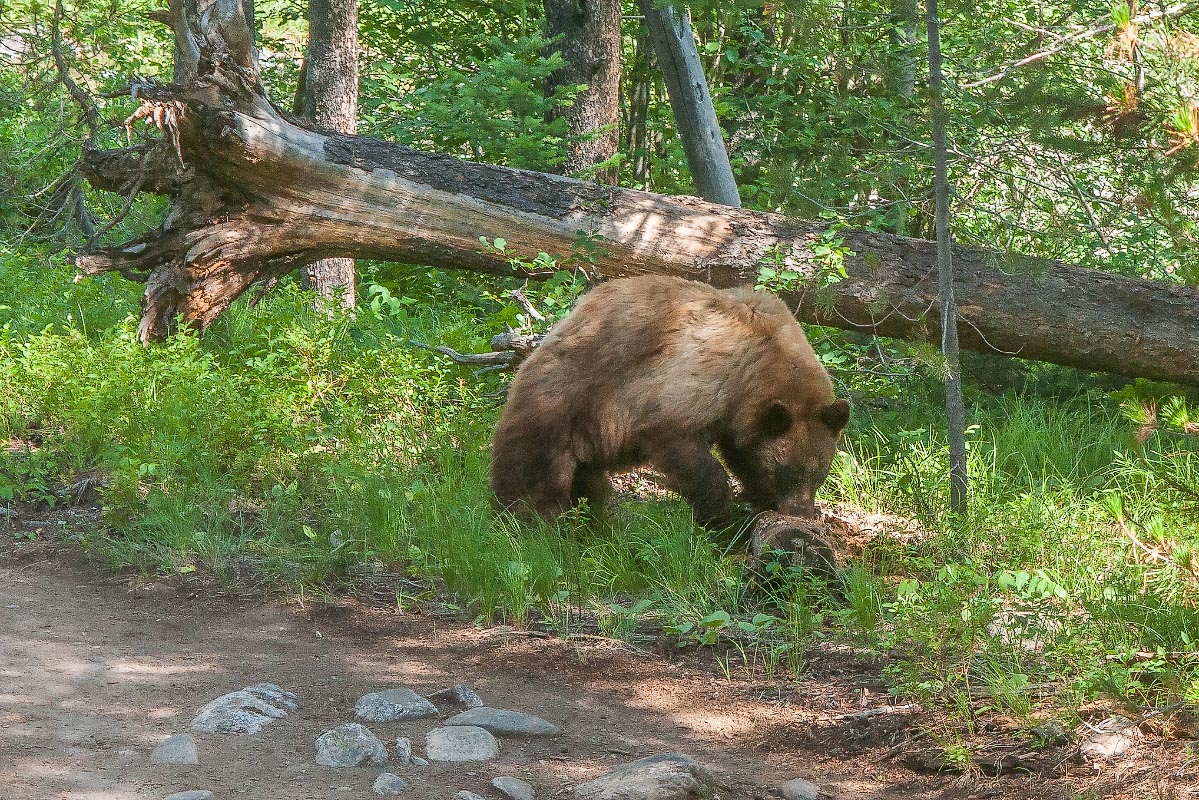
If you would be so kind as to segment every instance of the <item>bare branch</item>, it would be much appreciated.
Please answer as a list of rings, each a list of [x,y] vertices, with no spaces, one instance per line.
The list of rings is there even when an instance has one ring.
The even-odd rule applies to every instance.
[[[448,347],[439,345],[430,345],[426,343],[414,340],[410,340],[409,344],[415,347],[439,353],[448,357],[457,364],[506,368],[511,366],[515,360],[515,354],[511,352],[500,352],[465,354]]]
[[[89,145],[99,133],[99,112],[91,97],[78,85],[72,77],[64,55],[61,33],[61,20],[64,14],[62,0],[56,0],[51,25],[51,47],[56,67],[60,80],[67,89],[72,99],[80,108],[89,132],[87,141]]]
[[[544,338],[544,334],[524,334],[511,331],[494,336],[489,344],[493,351],[513,351],[516,355],[517,361],[523,360],[538,346]]]
[[[535,308],[522,289],[514,289],[509,293],[525,310],[528,315],[534,320],[538,322],[545,322],[546,318]]]
[[[1047,59],[1067,49],[1073,45],[1115,30],[1119,27],[1114,22],[1098,25],[1064,36],[1058,36],[1054,44],[1048,48],[1013,62],[996,73],[979,80],[962,84],[962,88],[971,89],[999,81],[1021,67]],[[1131,24],[1139,24],[1167,17],[1183,16],[1195,10],[1199,5],[1188,3],[1178,3],[1166,8],[1160,8],[1138,15],[1131,20]]]

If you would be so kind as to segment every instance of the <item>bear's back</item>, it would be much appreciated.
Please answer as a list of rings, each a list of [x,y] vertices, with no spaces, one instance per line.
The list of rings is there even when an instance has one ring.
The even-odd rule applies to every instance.
[[[802,331],[784,303],[772,294],[747,288],[722,291],[710,285],[671,276],[649,275],[604,282],[587,293],[568,317],[558,323],[520,369],[515,386],[535,382],[540,390],[578,398],[586,405],[606,405],[636,419],[658,413],[679,414],[697,425],[733,413],[732,404],[745,403],[744,387],[811,396],[816,403],[833,399],[832,384]]]

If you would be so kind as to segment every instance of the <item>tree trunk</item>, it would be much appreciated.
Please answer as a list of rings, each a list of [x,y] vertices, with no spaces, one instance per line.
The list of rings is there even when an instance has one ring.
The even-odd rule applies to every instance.
[[[550,51],[560,51],[567,64],[547,79],[545,89],[548,96],[564,85],[586,84],[588,88],[577,96],[572,106],[559,112],[567,117],[569,137],[567,161],[562,166],[563,175],[583,174],[614,157],[619,147],[619,99],[621,68],[621,0],[544,0],[548,37],[562,37],[550,46]],[[616,183],[617,171],[616,167],[606,167],[594,173],[594,179],[607,183]]]
[[[916,56],[915,50],[919,0],[892,0],[888,34],[889,44],[886,63],[885,83],[889,92],[896,97],[911,98],[915,92]]]
[[[634,52],[627,82],[628,90],[628,122],[625,128],[627,143],[625,149],[630,163],[633,184],[642,188],[649,188],[650,162],[650,150],[648,120],[652,86],[654,79],[650,58],[652,51],[646,34],[642,30],[634,40]]]
[[[666,86],[676,124],[697,193],[707,201],[737,207],[741,205],[739,193],[732,171],[721,130],[696,47],[694,36],[686,13],[678,13],[672,5],[658,6],[655,0],[639,0]]]
[[[308,0],[309,40],[302,71],[304,112],[321,128],[351,135],[357,132],[358,90],[358,17],[357,0]],[[317,291],[318,307],[335,306],[350,310],[356,306],[355,263],[352,258],[331,258],[311,262],[300,271],[304,288]]]
[[[931,103],[931,122],[935,168],[934,192],[936,205],[935,216],[936,252],[938,268],[942,326],[942,352],[945,363],[945,381],[950,484],[950,508],[960,514],[966,510],[968,478],[964,433],[965,413],[962,391],[952,249],[949,222],[951,192],[948,175],[947,150],[947,117],[942,88],[942,60],[940,46],[937,0],[926,0],[927,29]]]
[[[798,275],[778,290],[805,321],[902,338],[940,341],[935,246],[929,242],[863,230],[843,229],[845,278],[829,283],[827,261],[823,224],[684,198],[672,198],[421,152],[364,137],[318,132],[280,114],[262,94],[253,65],[237,48],[238,0],[173,0],[178,6],[176,33],[195,56],[186,85],[153,85],[139,91],[142,101],[165,111],[157,116],[169,133],[158,145],[85,152],[82,169],[95,187],[117,192],[142,173],[141,189],[173,198],[166,223],[143,237],[75,259],[83,273],[114,271],[147,284],[139,334],[144,342],[169,334],[177,315],[188,325],[203,329],[255,281],[270,280],[316,258],[350,255],[498,274],[514,274],[508,256],[571,252],[582,230],[598,244],[596,272],[607,277],[652,273],[674,274],[726,287],[757,281],[761,261],[778,264]],[[971,248],[954,247],[955,283],[962,347],[1162,380],[1199,384],[1199,290]],[[480,247],[479,236],[507,238],[507,253]],[[202,18],[196,7],[202,1],[213,11]]]

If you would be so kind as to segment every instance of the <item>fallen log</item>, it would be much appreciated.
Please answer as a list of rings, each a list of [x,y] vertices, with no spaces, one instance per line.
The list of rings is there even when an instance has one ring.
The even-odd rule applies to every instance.
[[[776,271],[774,288],[804,321],[905,339],[940,341],[934,243],[851,228],[836,233],[844,243],[831,249],[829,226],[682,197],[668,197],[426,153],[376,139],[322,132],[275,109],[266,97],[250,56],[241,0],[171,0],[171,11],[154,17],[172,25],[177,39],[177,84],[140,86],[137,95],[148,110],[138,115],[167,131],[158,148],[86,152],[83,173],[97,187],[129,186],[141,170],[140,189],[172,197],[165,224],[128,243],[77,256],[76,265],[86,274],[115,271],[146,284],[139,335],[144,342],[167,336],[178,319],[202,330],[255,282],[272,280],[316,259],[342,256],[380,259],[496,274],[516,274],[511,257],[577,253],[573,265],[596,276],[615,277],[647,273],[673,274],[724,286],[755,283],[764,265]],[[1195,288],[1119,276],[1058,262],[1017,259],[992,251],[957,246],[954,256],[962,348],[1182,383],[1199,383],[1199,290]],[[502,252],[479,242],[498,237],[510,243]]]

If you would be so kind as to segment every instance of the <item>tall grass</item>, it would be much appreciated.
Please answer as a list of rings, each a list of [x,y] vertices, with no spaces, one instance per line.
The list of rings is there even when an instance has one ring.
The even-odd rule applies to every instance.
[[[672,633],[681,644],[732,642],[748,669],[803,671],[805,649],[818,637],[843,639],[869,651],[903,654],[888,670],[895,692],[940,698],[958,708],[966,686],[991,685],[996,702],[1024,717],[1040,702],[1066,715],[1078,699],[1106,692],[1134,703],[1199,702],[1199,615],[1185,556],[1199,546],[1195,509],[1199,460],[1189,439],[1134,441],[1115,401],[1083,387],[1070,398],[975,396],[969,437],[970,511],[956,516],[946,508],[946,455],[934,385],[915,379],[906,402],[884,412],[860,403],[822,499],[911,521],[884,533],[830,582],[780,562],[748,569],[742,543],[697,529],[682,502],[638,500],[600,520],[569,519],[530,527],[492,512],[487,482],[488,442],[498,412],[501,381],[464,370],[409,344],[414,338],[479,351],[507,314],[488,294],[444,278],[417,275],[394,291],[443,300],[381,307],[330,320],[310,312],[310,297],[286,286],[253,310],[238,304],[203,337],[181,336],[149,350],[134,341],[136,297],[119,283],[69,283],[69,271],[55,260],[0,258],[0,295],[30,299],[0,311],[0,498],[31,504],[53,501],[55,488],[88,473],[103,478],[104,528],[82,536],[87,550],[110,565],[161,574],[206,567],[223,580],[241,580],[249,564],[257,578],[283,586],[334,586],[346,575],[403,573],[483,619],[575,627],[579,613],[625,635],[646,624]],[[1031,694],[1030,684],[1061,685],[1057,704]],[[1155,561],[1136,549],[1134,536],[1167,556]],[[924,532],[914,537],[899,535],[913,522]]]

